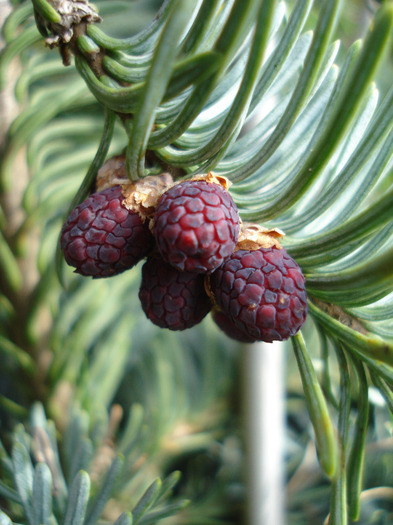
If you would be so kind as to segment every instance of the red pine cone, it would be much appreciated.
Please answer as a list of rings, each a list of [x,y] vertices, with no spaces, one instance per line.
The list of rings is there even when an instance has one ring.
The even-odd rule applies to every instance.
[[[210,287],[218,306],[233,322],[238,329],[249,337],[259,341],[271,342],[275,340],[284,340],[296,334],[305,321],[308,309],[305,280],[300,268],[284,249],[272,247],[258,249],[253,251],[245,250],[238,250],[219,268],[210,276]]]
[[[201,180],[185,181],[175,185],[163,194],[157,205],[154,222],[154,232],[157,244],[163,258],[177,268],[188,272],[203,273],[209,273],[222,264],[235,248],[239,233],[239,216],[236,205],[228,192],[219,184],[211,183]]]
[[[157,256],[148,257],[142,268],[142,280],[139,295],[143,310],[148,318],[159,327],[174,330],[182,330],[190,328],[200,322],[210,310],[211,303],[204,287],[204,277],[195,273],[181,272]]]
[[[147,255],[154,246],[154,238],[148,227],[148,222],[144,223],[138,214],[127,209],[122,204],[123,198],[121,186],[115,186],[93,194],[75,208],[62,228],[60,243],[66,260],[69,265],[75,267],[75,272],[87,276],[91,276],[95,278],[111,276],[122,272],[132,267]]]

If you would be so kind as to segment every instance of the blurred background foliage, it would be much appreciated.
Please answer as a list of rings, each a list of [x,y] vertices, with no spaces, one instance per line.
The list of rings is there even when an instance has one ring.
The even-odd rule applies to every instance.
[[[153,327],[144,317],[137,298],[140,267],[109,280],[87,280],[62,267],[63,285],[59,281],[55,264],[58,233],[86,173],[84,192],[102,159],[134,145],[147,149],[143,139],[149,124],[139,118],[139,130],[116,118],[112,135],[109,131],[113,106],[122,103],[89,73],[89,60],[81,52],[77,66],[64,67],[57,51],[47,49],[34,21],[32,1],[1,2],[5,18],[0,66],[1,96],[0,281],[0,475],[0,524],[16,523],[217,524],[243,523],[246,498],[241,376],[243,348],[217,330],[209,318],[185,333],[173,333]],[[196,79],[175,95],[158,108],[157,129],[150,138],[149,151],[155,151],[154,160],[190,172],[212,168],[234,180],[232,191],[243,217],[282,227],[287,234],[286,246],[306,271],[312,315],[292,348],[287,344],[286,441],[287,517],[288,524],[323,523],[331,511],[331,523],[389,524],[393,522],[392,390],[393,380],[391,207],[393,44],[369,40],[369,63],[354,40],[364,38],[381,4],[377,1],[344,1],[336,25],[325,20],[335,18],[335,2],[307,2],[244,2],[255,8],[264,5],[272,53],[297,11],[304,21],[277,54],[278,73],[262,59],[263,42],[255,44],[256,65],[247,72],[247,95],[226,121],[232,101],[224,98],[225,90],[242,79],[251,40],[240,36],[231,58],[206,93],[207,108],[221,99],[221,110],[203,114],[179,136],[171,135],[171,125],[191,95]],[[105,41],[104,34],[119,40],[137,34],[151,22],[162,1],[96,1],[103,22],[89,35],[109,50],[108,77],[119,87],[118,64],[127,66],[129,48],[119,49],[119,41]],[[328,129],[342,133],[325,157],[314,159],[317,173],[308,187],[295,184],[308,165],[310,144],[321,145]],[[322,46],[291,110],[291,99],[303,68],[311,41],[310,28],[323,40],[324,31],[332,33]],[[214,2],[218,21],[202,37],[202,52],[216,42],[233,2]],[[127,71],[137,79],[145,78],[149,63],[149,39]],[[230,133],[221,148],[214,147],[215,134],[225,120]],[[386,17],[379,17],[378,27],[387,42],[389,29],[383,21],[393,17],[385,1]],[[353,80],[361,55],[366,77]],[[196,86],[206,86],[217,70],[213,68]],[[141,171],[145,168],[131,155],[128,164]],[[321,400],[317,408],[310,406],[310,395]],[[352,109],[339,103],[359,99]],[[351,99],[348,87],[361,86]],[[315,456],[315,440],[319,448],[320,465]],[[283,132],[274,140],[278,124]],[[342,40],[340,48],[328,41]],[[288,60],[288,46],[295,50]]]

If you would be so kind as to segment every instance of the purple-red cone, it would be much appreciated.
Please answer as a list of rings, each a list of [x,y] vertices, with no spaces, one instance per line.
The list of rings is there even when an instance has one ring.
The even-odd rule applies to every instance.
[[[147,259],[142,268],[142,279],[139,296],[143,310],[148,318],[159,327],[174,330],[184,330],[198,324],[210,311],[211,303],[204,287],[204,277],[198,274],[180,271],[164,261],[158,256],[152,256]]]
[[[233,253],[210,277],[210,288],[218,307],[234,324],[241,334],[245,334],[251,339],[268,342],[276,340],[284,340],[296,334],[305,321],[308,309],[305,280],[300,268],[285,250],[273,246],[269,248],[261,248],[254,250],[239,250]]]
[[[203,180],[189,180],[175,185],[161,196],[156,209],[154,221],[154,232],[158,248],[163,258],[172,265],[183,271],[199,273],[210,273],[223,263],[226,258],[233,252],[238,238],[240,220],[236,205],[227,190],[219,184],[207,182]]]
[[[129,210],[122,204],[123,198],[121,186],[114,186],[91,195],[73,210],[62,229],[60,241],[64,256],[69,265],[75,267],[75,272],[85,276],[100,277],[106,277],[120,273],[132,267],[147,255],[154,246],[154,238],[149,229],[147,222],[143,222],[138,214]]]

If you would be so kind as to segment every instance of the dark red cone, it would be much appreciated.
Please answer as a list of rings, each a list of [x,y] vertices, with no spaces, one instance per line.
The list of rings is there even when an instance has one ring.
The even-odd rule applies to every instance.
[[[239,233],[239,216],[236,205],[228,192],[219,184],[207,182],[203,180],[194,180],[181,182],[172,187],[161,196],[156,209],[154,221],[154,232],[157,244],[163,258],[168,262],[180,270],[198,273],[210,273],[219,266],[234,251]]]
[[[257,249],[253,251],[245,250],[239,250],[233,253],[227,261],[210,276],[210,288],[218,307],[233,321],[237,328],[250,337],[260,341],[271,342],[275,340],[284,340],[296,334],[306,320],[308,308],[304,277],[299,266],[284,250],[275,247]]]
[[[148,222],[144,223],[138,214],[129,210],[122,204],[123,198],[121,186],[115,186],[91,195],[83,202],[74,209],[62,229],[60,243],[66,260],[69,265],[75,267],[75,272],[85,276],[100,277],[106,277],[118,274],[132,267],[147,255],[154,246],[154,238],[148,227]]]
[[[211,303],[204,287],[204,276],[180,271],[164,261],[158,256],[148,257],[142,268],[142,279],[139,296],[143,310],[148,318],[159,327],[174,330],[182,330],[190,328],[200,322],[210,310]]]

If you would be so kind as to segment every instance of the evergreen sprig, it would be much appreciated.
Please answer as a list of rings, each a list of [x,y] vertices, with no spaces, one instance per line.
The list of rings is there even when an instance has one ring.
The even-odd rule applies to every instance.
[[[64,420],[62,397],[66,395],[74,409],[59,456],[54,427],[34,405],[31,433],[19,427],[14,431],[10,455],[3,446],[1,494],[10,516],[32,523],[97,523],[113,492],[121,502],[121,485],[138,477],[125,467],[135,459],[149,423],[155,438],[144,449],[160,472],[167,450],[158,443],[192,407],[191,415],[202,414],[228,390],[228,378],[233,376],[233,357],[216,345],[212,354],[201,359],[177,350],[174,336],[164,338],[172,349],[172,375],[182,396],[165,377],[167,362],[156,352],[146,358],[136,335],[140,316],[134,301],[137,286],[135,274],[121,276],[110,286],[66,277],[66,292],[59,288],[53,262],[59,227],[66,211],[89,192],[96,173],[106,157],[125,148],[129,178],[135,179],[169,166],[175,177],[214,170],[232,180],[231,192],[243,218],[285,229],[285,247],[305,269],[312,324],[292,340],[322,469],[331,480],[332,493],[329,524],[369,518],[374,499],[369,507],[363,505],[362,481],[364,465],[372,471],[367,458],[367,437],[376,432],[368,388],[376,388],[392,411],[393,366],[391,208],[391,178],[393,146],[392,90],[381,95],[375,84],[392,38],[393,6],[385,1],[373,16],[367,36],[339,55],[339,44],[333,40],[342,7],[340,1],[324,1],[320,6],[306,0],[290,3],[255,0],[185,2],[166,0],[150,25],[131,36],[132,28],[117,24],[129,7],[127,2],[95,2],[105,25],[100,29],[89,19],[74,18],[71,27],[65,27],[55,1],[16,2],[2,30],[6,45],[0,57],[0,78],[4,87],[15,57],[20,61],[21,72],[14,89],[20,112],[8,129],[1,166],[0,309],[0,345],[4,382],[1,407],[6,422],[25,416],[34,399],[42,400],[60,426]],[[117,395],[130,410],[124,432],[118,434],[111,465],[96,487],[89,471],[109,425],[104,416],[96,438],[89,415],[112,404]],[[184,503],[168,498],[176,474],[162,482],[154,480],[131,512],[118,513],[115,524],[154,523],[180,510]],[[65,63],[70,53],[75,56],[75,68],[64,68],[55,53],[43,50],[33,16],[51,46],[58,43]],[[38,253],[33,253],[39,276],[23,272],[32,234],[39,227]],[[130,376],[143,405],[157,414],[145,420],[123,385]],[[208,423],[186,441],[193,450],[214,442]],[[22,219],[14,220],[8,198],[19,187]],[[320,379],[309,356],[314,346],[320,349],[325,370]],[[16,175],[21,150],[26,146],[28,182]],[[42,460],[34,452],[36,430],[48,447]],[[215,366],[228,371],[224,386],[210,380]],[[145,391],[137,377],[146,378],[154,393]],[[336,382],[332,377],[332,359],[338,363]],[[48,333],[41,328],[43,319],[50,318]],[[162,414],[151,399],[162,399]],[[3,512],[0,523],[11,523]],[[50,348],[50,365],[43,364]],[[141,336],[154,341],[151,332]]]
[[[21,427],[13,434],[11,454],[3,453],[1,459],[6,468],[5,481],[0,484],[0,495],[11,502],[12,515],[24,517],[30,525],[36,525],[61,523],[73,525],[108,523],[149,524],[178,512],[187,504],[186,500],[175,500],[168,504],[167,500],[179,478],[180,473],[174,472],[164,480],[156,479],[144,492],[131,511],[112,510],[111,514],[119,513],[113,522],[107,517],[102,522],[102,513],[114,491],[119,478],[123,477],[126,466],[125,458],[110,447],[104,424],[101,429],[104,433],[95,437],[86,435],[87,429],[82,427],[84,414],[76,410],[70,416],[69,428],[65,430],[64,448],[72,446],[71,454],[60,457],[53,422],[47,421],[41,405],[36,404],[32,409],[29,433]],[[61,464],[65,465],[68,475],[64,474]],[[5,513],[0,513],[3,521],[7,519]],[[78,437],[75,431],[77,426],[81,431]],[[101,471],[101,476],[97,481],[97,471]],[[72,443],[67,443],[67,439],[72,439]],[[76,466],[78,459],[83,461]]]

